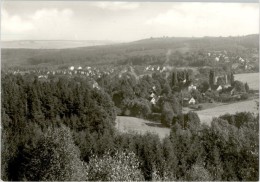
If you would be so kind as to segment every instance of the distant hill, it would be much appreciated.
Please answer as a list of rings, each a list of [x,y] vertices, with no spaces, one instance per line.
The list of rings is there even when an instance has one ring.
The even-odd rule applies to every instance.
[[[105,45],[119,43],[117,42],[110,41],[104,40],[86,40],[82,41],[68,40],[22,40],[20,41],[2,41],[1,43],[1,47],[4,48],[12,48],[17,49],[21,48],[32,49],[60,49],[71,48],[84,47],[101,45]]]
[[[248,49],[253,49],[258,52],[259,42],[259,34],[250,35],[237,37],[213,37],[191,38],[166,37],[160,38],[153,38],[145,39],[128,43],[123,43],[108,45],[104,45],[84,47],[60,49],[37,49],[2,49],[2,65],[7,66],[16,66],[20,65],[29,66],[47,66],[60,65],[79,64],[83,65],[110,64],[126,64],[130,63],[135,64],[149,64],[147,63],[160,64],[167,61],[168,56],[177,51],[183,53],[201,50],[205,52],[210,51],[228,51],[235,52],[235,54],[239,54]],[[67,46],[67,42],[62,46]],[[80,44],[74,43],[75,46]]]

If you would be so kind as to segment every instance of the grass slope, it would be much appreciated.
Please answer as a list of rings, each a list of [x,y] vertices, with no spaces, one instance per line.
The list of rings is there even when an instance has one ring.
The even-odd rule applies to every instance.
[[[235,76],[235,80],[238,80],[244,83],[246,83],[247,82],[249,86],[250,89],[255,90],[259,90],[259,73],[246,73],[242,74],[237,74],[233,76]]]
[[[213,117],[217,117],[221,115],[223,115],[227,113],[231,114],[235,114],[237,112],[249,112],[258,113],[256,105],[256,101],[258,101],[258,99],[252,99],[254,100],[249,100],[235,103],[223,105],[216,107],[203,110],[199,111],[196,111],[202,123],[210,124],[213,118]]]
[[[121,116],[117,116],[116,123],[116,128],[121,132],[131,132],[135,133],[144,134],[148,132],[156,134],[158,134],[161,139],[170,134],[170,129],[168,128],[162,127],[162,125],[158,123],[151,122],[143,119],[133,117]]]

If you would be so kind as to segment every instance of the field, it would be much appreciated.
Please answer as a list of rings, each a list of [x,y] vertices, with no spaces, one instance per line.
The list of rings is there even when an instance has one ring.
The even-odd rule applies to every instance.
[[[233,76],[235,76],[235,80],[238,80],[244,83],[247,82],[249,86],[250,89],[255,90],[259,90],[259,73],[244,73],[242,74],[237,74]]]
[[[161,139],[163,138],[170,133],[170,129],[168,128],[163,127],[158,123],[151,122],[143,119],[132,117],[121,116],[117,116],[116,123],[116,128],[121,132],[135,132],[140,134],[144,134],[148,132],[158,134]]]
[[[143,119],[132,117],[121,116],[117,116],[116,123],[116,128],[121,132],[134,132],[142,134],[144,134],[147,132],[158,134],[161,139],[163,138],[170,133],[170,129],[164,127],[158,123],[151,122]],[[251,100],[230,104],[227,104],[199,111],[196,111],[202,123],[210,124],[211,120],[212,122],[213,117],[217,117],[226,113],[233,114],[237,112],[242,112],[244,111],[257,113],[256,102],[259,99],[255,99]]]
[[[245,111],[248,112],[252,112],[257,113],[256,101],[258,101],[258,99],[254,99],[252,100],[248,100],[246,101],[229,104],[222,105],[217,107],[207,109],[199,111],[196,111],[199,116],[202,123],[207,123],[208,125],[211,121],[213,117],[217,117],[226,113],[233,114],[234,114],[237,112],[241,112]]]

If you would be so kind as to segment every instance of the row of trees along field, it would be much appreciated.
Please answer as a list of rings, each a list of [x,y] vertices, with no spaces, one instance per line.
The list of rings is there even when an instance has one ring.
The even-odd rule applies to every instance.
[[[258,125],[259,115],[256,116],[250,113],[238,113],[234,115],[226,115],[214,119],[210,126],[201,124],[199,118],[195,113],[177,114],[173,117],[170,135],[162,140],[156,135],[148,133],[144,135],[119,133],[115,129],[114,124],[116,113],[112,99],[106,92],[93,88],[88,80],[76,78],[72,79],[66,78],[61,78],[57,81],[40,82],[36,78],[26,79],[22,76],[2,75],[2,128],[3,126],[1,149],[1,178],[8,181],[19,180],[28,180],[32,181],[45,180],[51,181],[74,180],[175,180],[258,180],[259,164],[258,160],[259,136]],[[125,83],[126,87],[131,83]]]

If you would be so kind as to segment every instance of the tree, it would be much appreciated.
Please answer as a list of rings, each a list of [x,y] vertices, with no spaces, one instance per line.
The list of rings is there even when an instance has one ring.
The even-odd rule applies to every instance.
[[[28,157],[27,161],[23,163],[24,168],[21,172],[21,180],[38,181],[65,181],[86,180],[85,172],[85,168],[83,163],[80,159],[80,154],[78,148],[75,146],[70,130],[64,126],[61,126],[61,128],[55,128],[53,129],[49,128],[39,141],[34,149],[28,151]]]
[[[234,83],[234,76],[233,72],[231,72],[230,77],[230,83],[232,87]]]
[[[166,96],[170,94],[172,91],[169,84],[168,83],[167,81],[164,85],[162,90],[162,94],[165,94]]]
[[[172,87],[179,85],[178,84],[178,80],[177,71],[175,71],[177,70],[173,71],[172,76]]]
[[[225,83],[225,78],[221,77],[218,77],[217,80],[217,85],[224,85]]]
[[[245,89],[245,85],[240,81],[236,81],[238,80],[234,81],[233,85],[234,85],[235,90],[238,92],[245,92],[246,90]]]
[[[214,85],[215,81],[215,72],[212,70],[210,70],[209,77],[209,85],[212,86]]]
[[[198,88],[200,92],[205,93],[209,88],[209,83],[207,81],[203,81],[198,87]]]
[[[211,181],[212,179],[212,178],[209,172],[202,166],[200,165],[196,164],[194,165],[193,165],[191,169],[187,172],[186,176],[186,180],[191,181]]]
[[[245,90],[248,94],[249,90],[249,87],[247,81],[245,84]]]
[[[169,102],[165,102],[163,105],[163,107],[161,117],[161,123],[168,127],[171,126],[172,122],[172,121],[174,114],[171,104]]]

